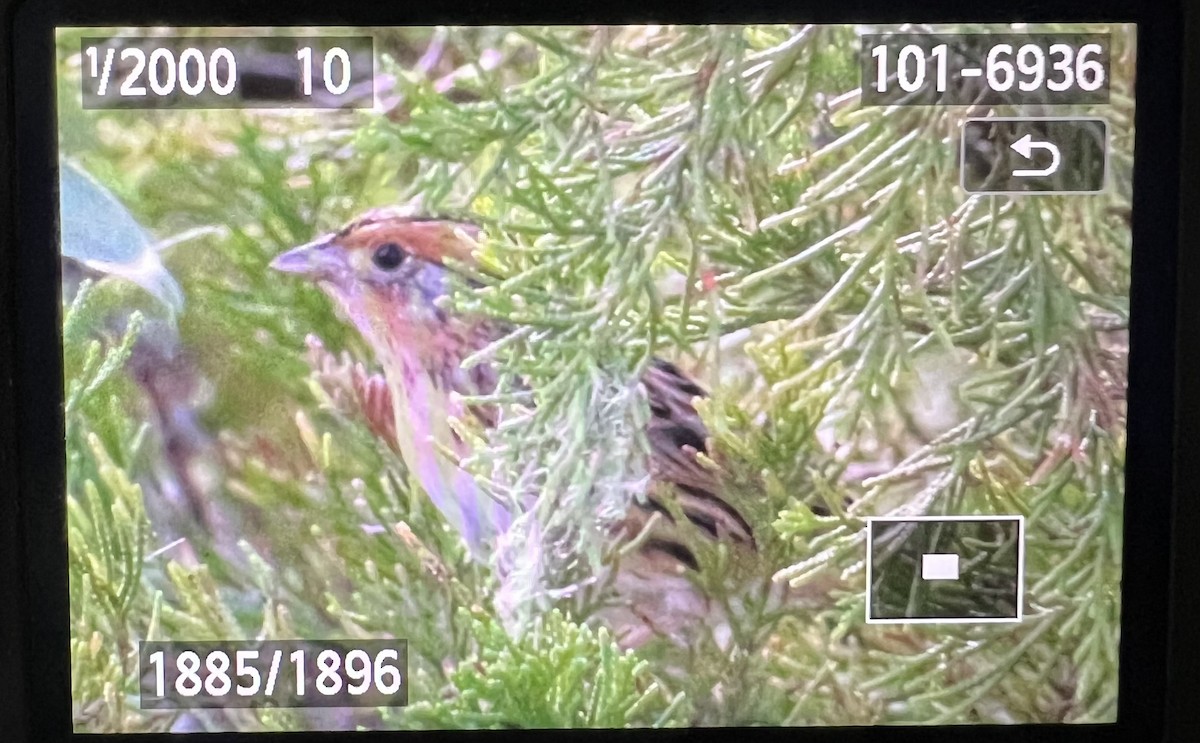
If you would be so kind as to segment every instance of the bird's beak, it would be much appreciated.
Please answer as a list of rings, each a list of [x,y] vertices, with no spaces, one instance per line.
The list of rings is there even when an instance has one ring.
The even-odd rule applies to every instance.
[[[346,272],[349,268],[344,251],[334,248],[331,242],[331,236],[325,236],[311,242],[292,249],[275,257],[270,264],[270,268],[282,272],[306,276],[316,279],[331,279]]]

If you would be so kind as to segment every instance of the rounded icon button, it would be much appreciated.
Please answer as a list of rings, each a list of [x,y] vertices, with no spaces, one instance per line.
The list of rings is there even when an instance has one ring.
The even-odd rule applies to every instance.
[[[1016,195],[1088,194],[1102,192],[1106,185],[1109,153],[1107,120],[1095,117],[992,117],[968,119],[964,122],[960,138],[960,183],[965,192]]]

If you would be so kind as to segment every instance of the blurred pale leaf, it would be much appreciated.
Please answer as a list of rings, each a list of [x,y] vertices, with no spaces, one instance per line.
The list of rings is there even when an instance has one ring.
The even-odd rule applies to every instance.
[[[124,205],[115,198],[110,191],[77,166],[67,161],[60,161],[61,250],[63,256],[75,260],[96,271],[125,278],[137,284],[175,311],[182,309],[183,297],[179,285],[166,270],[154,248],[149,235]]]

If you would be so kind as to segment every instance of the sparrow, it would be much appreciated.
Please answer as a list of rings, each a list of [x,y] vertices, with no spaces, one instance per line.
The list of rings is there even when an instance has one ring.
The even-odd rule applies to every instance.
[[[407,468],[478,559],[486,559],[517,514],[482,492],[474,478],[455,461],[470,454],[469,446],[451,429],[450,420],[472,420],[485,429],[498,425],[496,410],[462,401],[495,392],[500,373],[486,362],[464,368],[463,361],[512,330],[494,318],[458,314],[443,302],[456,275],[452,265],[472,266],[481,231],[472,223],[409,215],[397,207],[370,210],[336,230],[276,256],[270,267],[317,283],[370,347],[385,378],[396,425],[386,428]],[[723,497],[716,473],[700,461],[708,452],[708,432],[694,404],[707,393],[673,363],[655,358],[640,378],[650,407],[646,433],[650,448],[651,483],[644,497],[634,497],[611,535],[616,545],[628,545],[611,571],[613,595],[600,614],[623,647],[635,647],[656,636],[684,642],[690,631],[714,617],[718,610],[696,585],[701,563],[691,545],[697,539],[727,542],[735,552],[751,554],[758,550],[754,530],[743,514]]]

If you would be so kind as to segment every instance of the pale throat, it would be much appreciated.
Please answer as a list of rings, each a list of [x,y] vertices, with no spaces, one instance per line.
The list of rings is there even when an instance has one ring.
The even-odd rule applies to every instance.
[[[491,341],[484,329],[449,319],[443,312],[421,302],[417,307],[374,291],[347,293],[336,291],[332,293],[361,334],[371,344],[386,375],[393,403],[398,447],[404,463],[441,513],[464,539],[473,556],[482,560],[491,554],[495,538],[507,530],[512,517],[504,507],[482,492],[474,478],[456,463],[471,453],[469,446],[454,433],[450,420],[466,421],[473,415],[459,396],[492,392],[494,387],[488,376],[462,369],[462,360]]]

